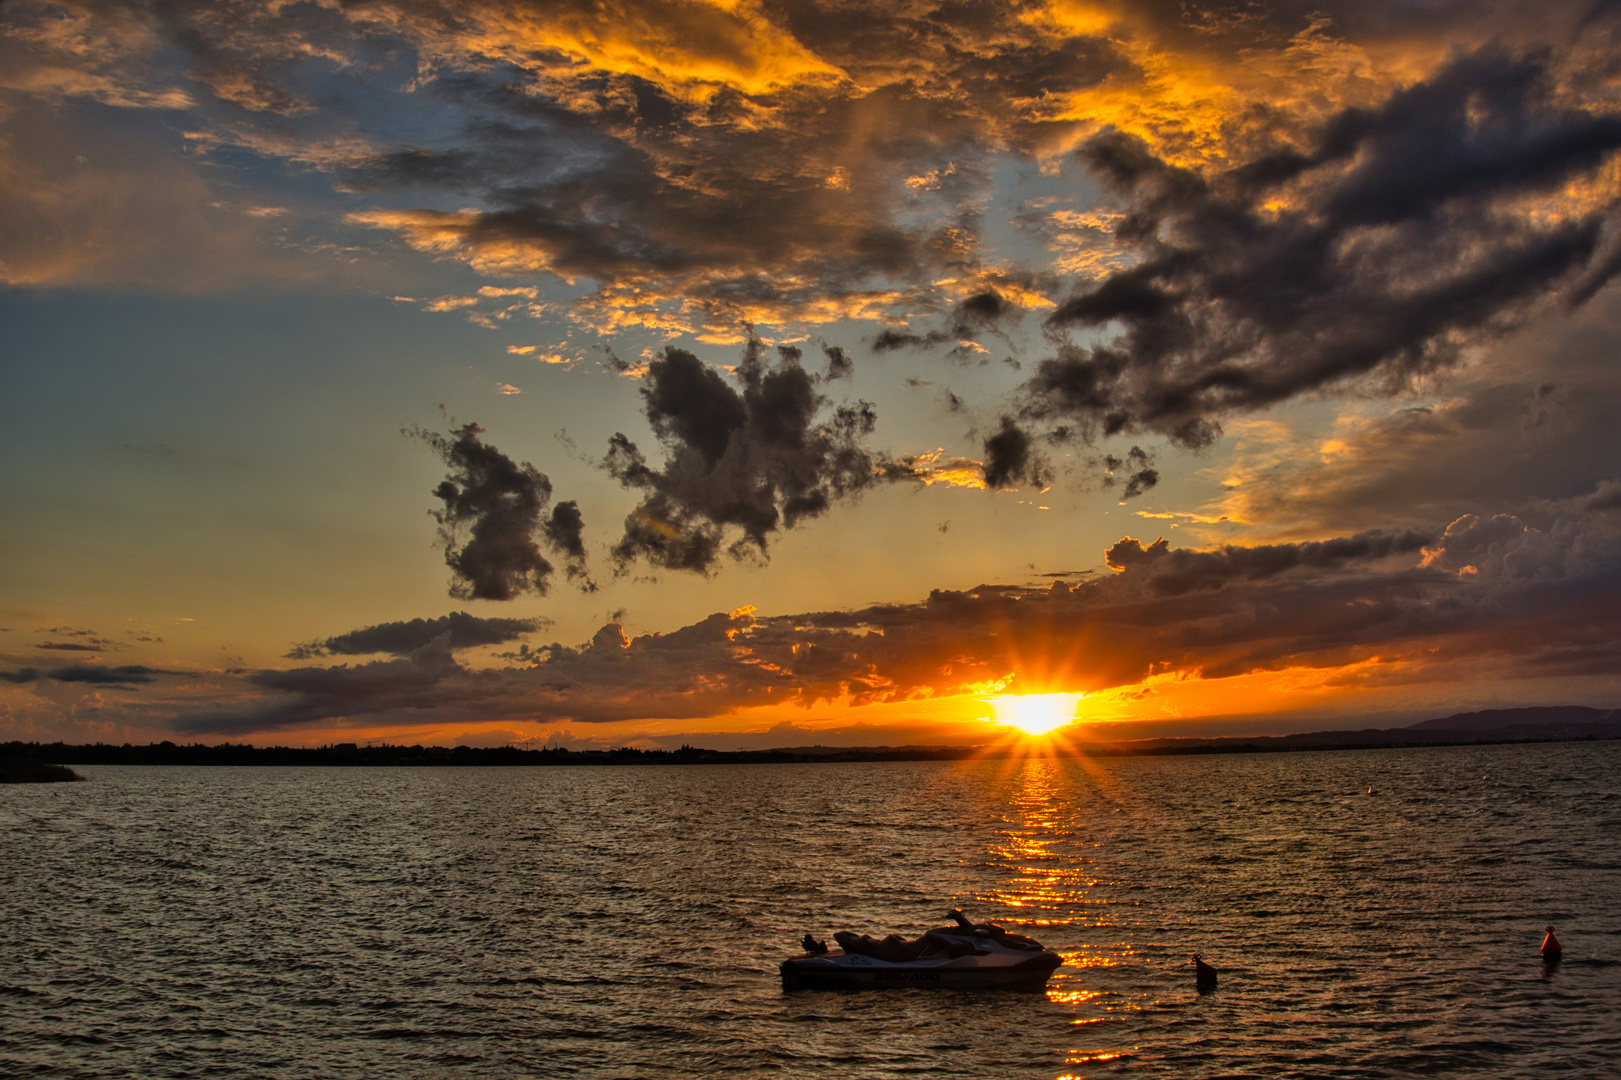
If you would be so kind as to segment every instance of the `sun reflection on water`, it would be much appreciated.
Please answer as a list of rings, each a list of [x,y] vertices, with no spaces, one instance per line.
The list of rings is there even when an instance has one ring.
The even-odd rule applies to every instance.
[[[1097,946],[1071,944],[1078,930],[1107,928],[1114,920],[1096,889],[1102,883],[1087,851],[1096,844],[1080,807],[1095,794],[1077,786],[1100,784],[1082,762],[1050,754],[1000,762],[1001,828],[987,858],[1000,877],[998,885],[979,899],[1016,911],[1019,922],[1060,950],[1064,962],[1047,985],[1046,996],[1050,1002],[1090,1014],[1074,1017],[1072,1030],[1091,1027],[1126,1005],[1116,994],[1095,988],[1097,974],[1119,965],[1130,950],[1124,941]],[[1070,1068],[1129,1056],[1129,1049],[1094,1047],[1064,1051]]]

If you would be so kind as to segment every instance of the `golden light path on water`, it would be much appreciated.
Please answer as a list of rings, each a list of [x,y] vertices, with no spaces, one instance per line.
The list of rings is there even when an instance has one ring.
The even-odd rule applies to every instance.
[[[998,843],[989,852],[990,861],[1002,871],[1003,885],[977,899],[1020,911],[1019,921],[1033,936],[1043,940],[1042,928],[1079,927],[1110,928],[1118,921],[1095,891],[1101,883],[1096,865],[1085,854],[1097,841],[1089,838],[1088,822],[1082,819],[1078,783],[1109,787],[1113,778],[1084,759],[1065,753],[1067,742],[1061,736],[1029,738],[1009,737],[1022,743],[1029,756],[1007,758],[1001,786],[1005,800]],[[1102,1001],[1117,995],[1086,987],[1099,981],[1084,976],[1122,963],[1125,943],[1120,941],[1112,951],[1080,948],[1060,949],[1064,962],[1045,991],[1048,1000],[1072,1006],[1093,1005],[1093,1014],[1134,1007],[1125,1001]],[[1070,1047],[1065,1049],[1065,1066],[1075,1069],[1132,1054],[1133,1047]],[[1068,698],[1067,711],[1047,700],[1041,703],[1053,716],[1063,711],[1064,719],[1051,730],[1068,723],[1080,694],[1027,695],[1043,699]],[[1106,1015],[1069,1021],[1074,1029],[1102,1023]],[[1080,1073],[1066,1073],[1055,1080],[1080,1080]]]

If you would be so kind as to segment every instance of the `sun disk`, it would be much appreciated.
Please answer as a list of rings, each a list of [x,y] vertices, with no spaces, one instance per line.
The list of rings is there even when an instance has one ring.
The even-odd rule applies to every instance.
[[[1037,736],[1047,734],[1070,723],[1073,718],[1082,695],[1071,693],[1053,693],[1030,695],[1006,695],[987,699],[995,714],[995,721],[1000,724],[1013,727],[1028,735]]]

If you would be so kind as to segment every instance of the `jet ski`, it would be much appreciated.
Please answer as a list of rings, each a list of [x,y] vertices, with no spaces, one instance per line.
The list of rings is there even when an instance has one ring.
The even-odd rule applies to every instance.
[[[993,923],[972,923],[958,910],[951,911],[955,926],[930,930],[910,943],[896,934],[880,940],[845,932],[834,935],[842,951],[829,953],[825,945],[805,935],[806,954],[781,962],[780,971],[784,991],[815,989],[848,990],[896,988],[985,989],[1039,992],[1062,961],[1061,956],[1030,938],[1007,931]]]

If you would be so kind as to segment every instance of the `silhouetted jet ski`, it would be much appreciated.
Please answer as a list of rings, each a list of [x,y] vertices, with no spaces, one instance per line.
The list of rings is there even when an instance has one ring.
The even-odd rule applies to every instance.
[[[1053,971],[1063,963],[1061,955],[1022,935],[1010,934],[991,924],[970,924],[956,912],[960,926],[930,931],[912,943],[894,936],[880,941],[847,933],[834,935],[845,951],[828,954],[809,954],[784,961],[779,967],[785,991],[808,989],[835,989],[848,990],[917,987],[951,989],[989,989],[1041,991]]]

